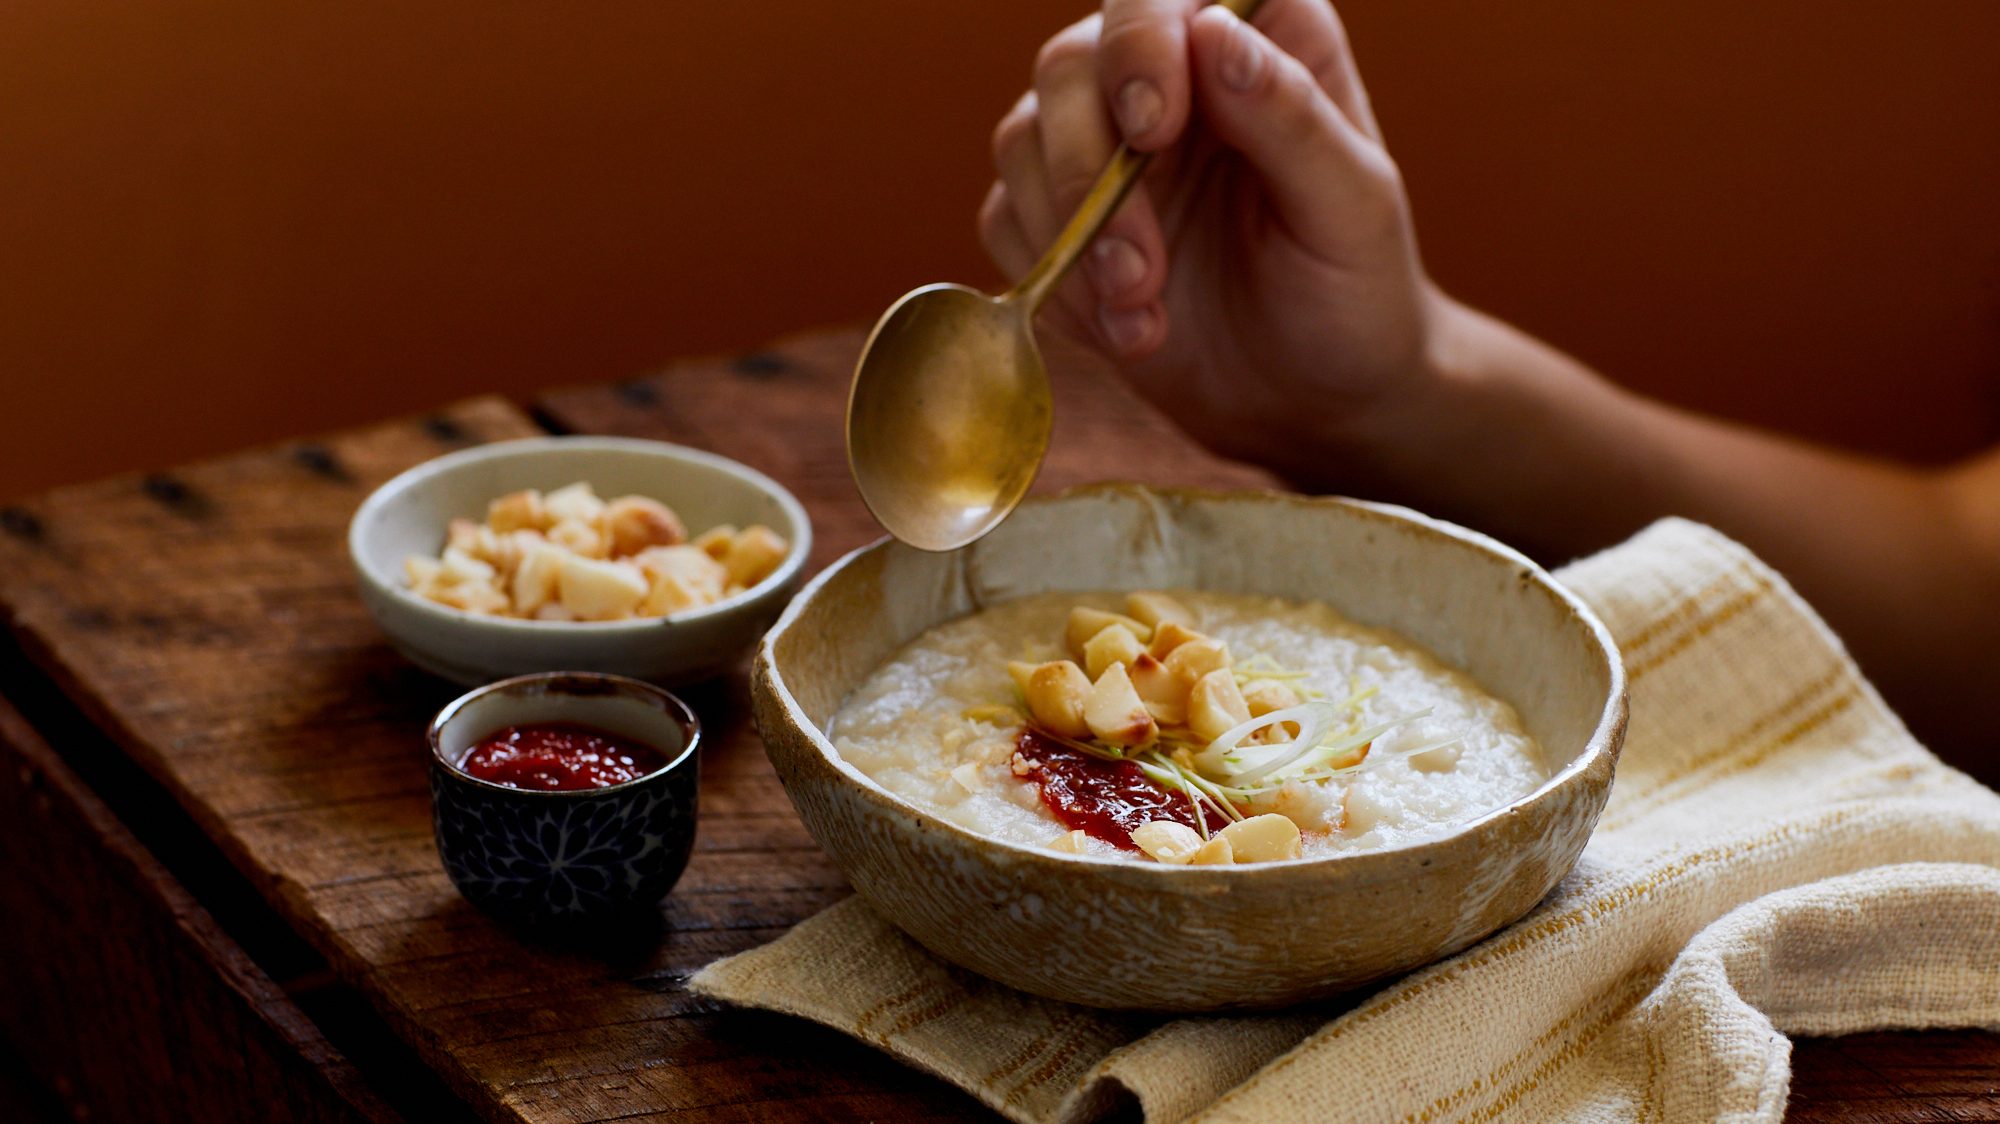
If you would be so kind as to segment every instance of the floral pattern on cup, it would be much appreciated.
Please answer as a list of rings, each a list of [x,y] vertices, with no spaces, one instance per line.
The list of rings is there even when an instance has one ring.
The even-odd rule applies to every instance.
[[[620,787],[616,794],[581,793],[590,799],[517,801],[489,791],[455,783],[441,766],[433,766],[434,821],[440,853],[453,883],[467,899],[491,912],[507,916],[558,919],[605,914],[658,901],[670,889],[687,863],[695,833],[694,770],[673,768],[653,776],[668,783]]]

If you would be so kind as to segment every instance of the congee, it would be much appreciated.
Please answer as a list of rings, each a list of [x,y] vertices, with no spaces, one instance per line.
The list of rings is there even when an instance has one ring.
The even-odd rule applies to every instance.
[[[1178,591],[1031,595],[939,625],[902,648],[845,699],[828,730],[838,753],[884,788],[933,815],[995,839],[1062,852],[1179,864],[1249,863],[1391,847],[1433,836],[1529,793],[1548,776],[1541,752],[1512,709],[1462,673],[1391,633],[1354,624],[1327,604],[1240,594]]]

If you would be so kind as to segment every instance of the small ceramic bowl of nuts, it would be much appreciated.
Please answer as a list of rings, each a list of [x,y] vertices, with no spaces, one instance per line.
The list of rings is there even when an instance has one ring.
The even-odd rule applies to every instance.
[[[709,676],[736,663],[777,616],[798,585],[811,547],[811,527],[799,501],[769,477],[727,458],[667,443],[624,438],[550,437],[490,444],[435,458],[392,479],[364,500],[349,528],[349,548],[366,606],[400,651],[420,666],[467,686],[552,669],[606,672],[669,685]]]

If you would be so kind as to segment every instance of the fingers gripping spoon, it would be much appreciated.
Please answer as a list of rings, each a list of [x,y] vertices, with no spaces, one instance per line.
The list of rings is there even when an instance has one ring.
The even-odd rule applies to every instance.
[[[1121,143],[1044,256],[1013,288],[995,298],[960,284],[929,284],[904,295],[884,314],[867,340],[851,386],[845,427],[850,468],[867,507],[893,536],[923,550],[944,551],[967,545],[995,528],[1025,496],[1047,451],[1053,418],[1051,389],[1032,327],[1035,313],[1121,203],[1152,158]],[[1223,6],[1248,21],[1262,0],[1223,0]]]

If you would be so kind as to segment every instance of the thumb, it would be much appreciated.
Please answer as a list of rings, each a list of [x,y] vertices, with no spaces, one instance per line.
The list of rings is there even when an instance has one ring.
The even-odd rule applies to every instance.
[[[1281,221],[1303,245],[1328,257],[1342,256],[1358,235],[1381,230],[1375,223],[1401,225],[1402,193],[1398,173],[1384,150],[1342,113],[1303,64],[1280,49],[1256,29],[1220,5],[1210,5],[1193,19],[1188,37],[1198,100],[1212,133],[1254,167]]]

